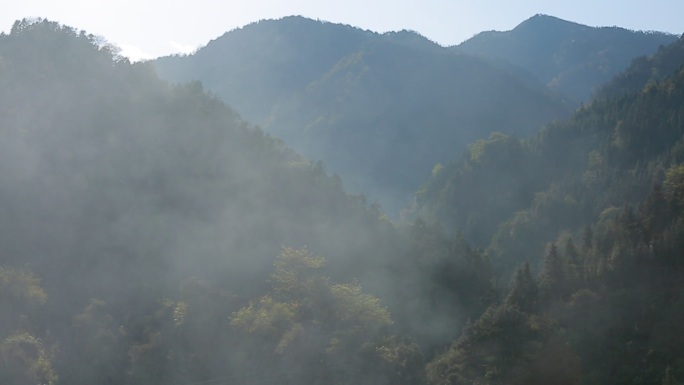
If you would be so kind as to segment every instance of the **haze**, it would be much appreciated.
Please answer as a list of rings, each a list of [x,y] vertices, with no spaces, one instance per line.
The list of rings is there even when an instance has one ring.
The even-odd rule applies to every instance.
[[[29,3],[3,7],[8,31],[0,34],[0,385],[208,385],[212,384],[297,385],[679,385],[684,377],[684,122],[684,36],[666,21],[683,13],[673,1],[643,6],[575,2],[571,7],[531,4],[392,2],[330,4],[306,3],[134,3],[116,2]]]

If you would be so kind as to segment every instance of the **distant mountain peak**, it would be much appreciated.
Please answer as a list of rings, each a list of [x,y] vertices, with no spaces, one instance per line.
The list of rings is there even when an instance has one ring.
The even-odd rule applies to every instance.
[[[671,43],[676,37],[664,34],[638,32],[616,27],[592,27],[543,14],[537,14],[524,21],[511,30],[502,32],[483,32],[455,47],[458,51],[504,61],[519,67],[536,76],[538,80],[555,90],[577,102],[589,99],[595,88],[626,68],[632,59],[638,56],[651,54],[661,45]]]
[[[543,14],[536,14],[521,23],[512,30],[516,32],[531,31],[543,31],[547,33],[551,31],[556,32],[572,32],[583,29],[588,29],[593,28],[588,26],[574,22],[568,21],[554,16]]]
[[[382,36],[388,38],[392,41],[396,43],[407,44],[417,48],[420,47],[428,47],[430,48],[441,47],[440,45],[419,33],[418,31],[404,29],[400,31],[391,31],[383,33]]]
[[[528,23],[541,22],[558,22],[578,25],[582,25],[581,24],[573,22],[554,16],[546,14],[538,13],[524,21],[520,24]]]

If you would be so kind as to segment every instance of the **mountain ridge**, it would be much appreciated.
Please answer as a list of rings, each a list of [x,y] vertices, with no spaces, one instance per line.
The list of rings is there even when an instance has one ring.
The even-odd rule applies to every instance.
[[[470,141],[498,130],[525,136],[552,119],[566,116],[569,112],[568,105],[535,80],[514,76],[514,71],[493,66],[474,56],[453,52],[410,31],[380,34],[338,24],[320,22],[300,17],[292,17],[252,24],[240,30],[228,32],[190,56],[160,58],[153,63],[161,77],[171,81],[201,80],[208,90],[219,96],[243,115],[309,158],[322,160],[331,171],[339,174],[352,191],[365,194],[395,214],[407,204],[422,178],[437,163],[447,161]],[[533,112],[524,114],[516,113],[520,109]]]
[[[508,31],[489,31],[481,33],[449,49],[504,60],[528,70],[551,88],[574,99],[576,103],[587,101],[597,86],[607,82],[613,77],[628,67],[632,59],[638,56],[653,53],[659,46],[668,44],[676,40],[676,36],[660,32],[633,31],[617,27],[592,27],[542,14],[537,14]]]

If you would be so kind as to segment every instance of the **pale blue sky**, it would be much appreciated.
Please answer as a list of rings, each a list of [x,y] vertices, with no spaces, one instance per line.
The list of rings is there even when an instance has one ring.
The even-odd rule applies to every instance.
[[[258,20],[297,15],[355,26],[379,32],[394,30],[411,29],[443,45],[454,45],[483,30],[508,30],[538,12],[593,26],[619,26],[636,30],[657,30],[680,34],[684,33],[684,0],[516,0],[422,0],[347,0],[343,1],[307,0],[163,0],[0,0],[0,29],[8,33],[14,20],[26,17],[44,17],[101,36],[122,48],[124,54],[135,59],[150,58],[177,52],[189,52],[230,30]]]

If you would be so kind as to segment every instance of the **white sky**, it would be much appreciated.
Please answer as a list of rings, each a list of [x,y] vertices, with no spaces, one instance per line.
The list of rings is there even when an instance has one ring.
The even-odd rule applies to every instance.
[[[636,30],[656,30],[680,34],[684,32],[684,0],[455,0],[329,0],[163,0],[0,0],[0,30],[8,33],[15,20],[27,17],[42,17],[101,36],[120,47],[123,54],[135,60],[182,52],[189,52],[228,31],[258,20],[297,15],[350,25],[379,32],[394,30],[411,29],[443,45],[455,45],[483,30],[509,30],[538,12],[593,26],[618,26]]]

